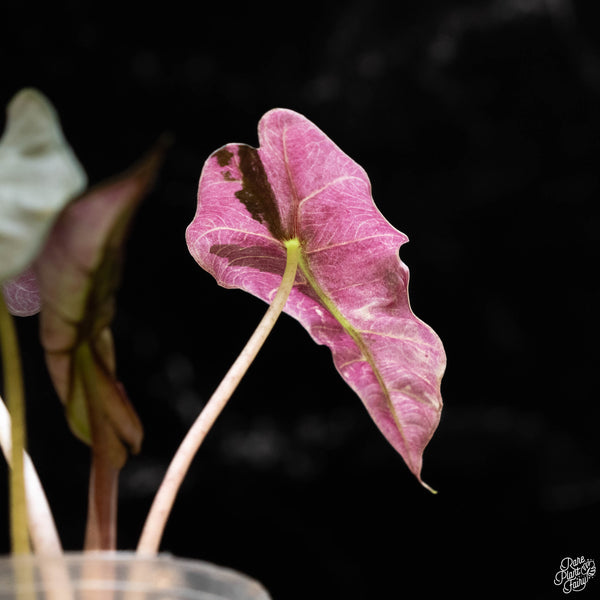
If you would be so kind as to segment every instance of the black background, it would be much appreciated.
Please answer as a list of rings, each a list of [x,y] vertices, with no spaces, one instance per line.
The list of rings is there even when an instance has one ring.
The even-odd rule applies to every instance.
[[[389,221],[411,238],[400,254],[410,269],[413,311],[439,333],[447,350],[448,366],[442,389],[446,406],[439,429],[425,454],[424,479],[440,492],[436,497],[421,488],[369,419],[360,402],[334,371],[328,350],[316,346],[298,324],[284,315],[203,447],[182,490],[164,538],[163,550],[231,566],[261,579],[275,599],[439,597],[451,593],[466,598],[563,597],[551,582],[563,556],[583,556],[599,561],[600,455],[598,447],[598,216],[600,121],[600,47],[597,3],[565,0],[361,1],[338,3],[157,3],[152,5],[67,2],[8,9],[2,17],[0,103],[4,106],[22,86],[38,86],[58,108],[65,133],[94,184],[127,168],[166,130],[175,140],[154,190],[141,209],[131,236],[115,325],[119,374],[147,429],[143,452],[129,462],[122,475],[119,546],[133,549],[154,492],[171,454],[261,317],[266,306],[242,292],[223,290],[190,259],[183,234],[194,213],[197,183],[204,159],[227,141],[257,144],[256,125],[263,112],[280,105],[304,113],[369,172],[377,205]],[[66,549],[81,548],[85,518],[87,450],[70,436],[46,375],[37,340],[37,317],[18,320],[27,374],[29,447],[45,485]],[[582,596],[592,598],[600,583],[592,579]],[[8,551],[8,535],[2,527],[1,550]]]

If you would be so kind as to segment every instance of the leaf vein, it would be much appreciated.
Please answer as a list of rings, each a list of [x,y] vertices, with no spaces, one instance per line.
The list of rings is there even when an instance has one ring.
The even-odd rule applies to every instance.
[[[310,255],[325,251],[336,248],[347,246],[358,243],[374,239],[379,239],[388,237],[394,239],[395,235],[390,233],[388,234],[383,234],[367,236],[362,238],[358,238],[346,241],[328,245],[318,248],[307,250],[304,254]]]
[[[341,176],[334,179],[319,189],[316,190],[300,200],[298,204],[298,209],[300,209],[301,205],[312,198],[319,194],[328,188],[334,185],[338,182],[355,179],[354,180],[362,181],[359,177],[353,176]]]
[[[263,239],[267,241],[271,244],[281,247],[282,245],[279,241],[275,240],[272,236],[259,233],[255,232],[251,232],[245,231],[241,229],[223,226],[219,226],[203,232],[202,234],[196,237],[196,242],[207,236],[213,232],[218,231],[229,231],[239,233],[245,236],[255,237]]]

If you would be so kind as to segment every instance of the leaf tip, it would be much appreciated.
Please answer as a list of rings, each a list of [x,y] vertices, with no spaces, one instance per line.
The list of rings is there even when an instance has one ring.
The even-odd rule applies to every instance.
[[[419,480],[419,481],[424,488],[428,490],[431,494],[436,495],[438,494],[438,491],[433,488],[423,481],[421,480]]]
[[[25,87],[17,92],[12,98],[9,103],[7,109],[8,114],[12,118],[18,117],[24,114],[28,111],[40,117],[51,120],[57,119],[56,111],[54,107],[47,97],[40,91],[33,87]]]

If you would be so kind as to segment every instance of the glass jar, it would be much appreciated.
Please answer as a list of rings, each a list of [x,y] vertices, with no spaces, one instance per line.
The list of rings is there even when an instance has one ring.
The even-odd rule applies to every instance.
[[[260,583],[247,576],[230,569],[221,567],[202,561],[176,558],[165,553],[154,557],[141,557],[132,552],[90,552],[86,553],[66,553],[61,557],[42,557],[34,555],[0,557],[0,600],[243,600],[270,600],[270,596]]]

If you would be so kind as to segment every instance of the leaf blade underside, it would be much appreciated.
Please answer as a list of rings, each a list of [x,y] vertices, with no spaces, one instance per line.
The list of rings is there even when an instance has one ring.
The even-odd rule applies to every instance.
[[[246,145],[230,144],[215,152],[205,163],[199,186],[197,212],[186,233],[189,248],[196,261],[226,287],[241,288],[269,302],[278,287],[286,260],[282,240],[298,238],[301,245],[300,270],[284,311],[300,321],[315,341],[330,348],[337,371],[359,396],[378,427],[421,481],[422,453],[438,425],[442,405],[440,385],[445,366],[445,353],[437,334],[413,315],[408,298],[408,269],[399,259],[399,248],[408,238],[389,224],[374,205],[368,175],[311,122],[294,111],[276,109],[266,114],[259,123],[259,147],[257,152],[277,206],[277,216],[246,205],[241,201],[250,175],[239,155],[248,153]]]

